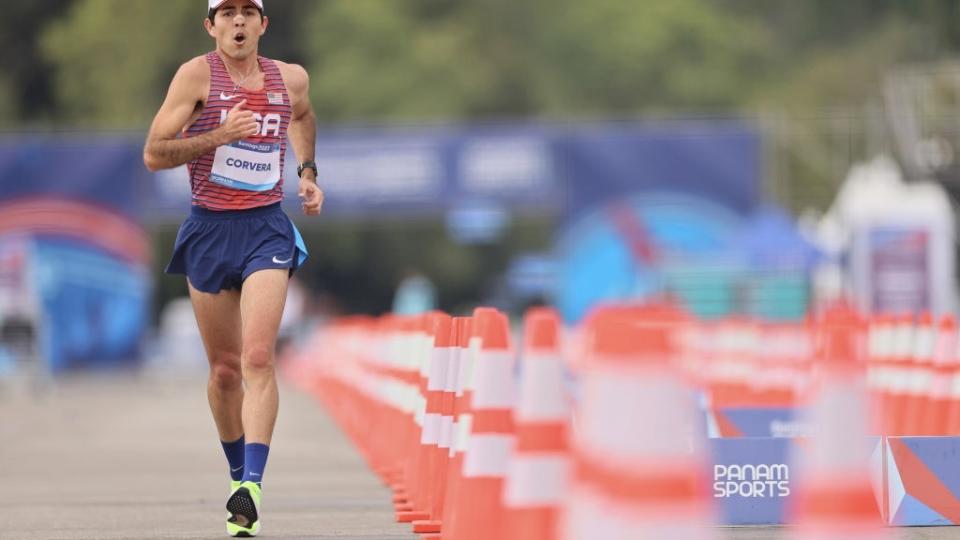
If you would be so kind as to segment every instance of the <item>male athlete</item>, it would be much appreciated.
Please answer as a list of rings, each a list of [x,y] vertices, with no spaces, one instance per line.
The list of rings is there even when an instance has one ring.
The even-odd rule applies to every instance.
[[[168,93],[151,126],[144,150],[144,162],[151,171],[188,164],[192,191],[192,213],[181,226],[167,272],[185,274],[210,367],[207,396],[232,477],[226,529],[231,536],[255,536],[260,530],[261,485],[278,407],[278,392],[274,369],[274,350],[290,274],[306,260],[306,250],[294,225],[281,210],[283,162],[288,137],[298,161],[299,193],[305,215],[319,215],[324,195],[316,184],[315,147],[315,117],[308,99],[309,78],[303,67],[258,57],[258,41],[269,26],[262,0],[208,0],[208,16],[203,25],[216,42],[216,50],[184,63],[173,78]]]

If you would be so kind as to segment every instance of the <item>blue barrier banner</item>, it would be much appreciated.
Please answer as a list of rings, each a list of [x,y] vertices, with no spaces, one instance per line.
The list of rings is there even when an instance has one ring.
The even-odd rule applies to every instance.
[[[458,127],[345,129],[319,133],[316,156],[320,179],[334,214],[388,213],[393,214],[414,212],[434,214],[469,206],[497,206],[506,209],[544,209],[555,211],[563,207],[563,190],[557,175],[554,139],[559,135],[543,127],[518,125],[468,129]],[[289,182],[295,182],[296,178],[288,167],[286,175]]]
[[[90,134],[17,134],[0,136],[0,202],[39,197],[54,197],[104,208],[136,221],[141,218],[143,210],[151,199],[154,178],[144,167],[142,160],[142,135]]]
[[[0,136],[0,246],[21,246],[20,272],[28,276],[18,291],[33,308],[26,310],[0,302],[0,325],[11,321],[31,327],[36,337],[35,347],[49,371],[54,372],[93,367],[114,368],[137,362],[147,326],[152,283],[150,272],[152,246],[141,221],[153,187],[153,177],[143,168],[141,135],[52,134]]]
[[[565,192],[555,169],[555,134],[544,128],[533,126],[508,126],[471,129],[450,126],[417,128],[349,128],[319,131],[315,156],[319,181],[325,193],[324,213],[334,216],[425,215],[441,218],[445,212],[465,207],[494,206],[507,210],[513,209],[558,211],[562,208]],[[157,173],[155,194],[150,211],[155,220],[173,215],[189,206],[190,194],[186,167]],[[297,196],[296,156],[287,152],[284,169],[285,208],[295,216],[300,212]]]
[[[936,526],[960,524],[960,437],[888,437],[885,456],[886,462],[887,515],[890,524],[905,526]]]
[[[793,499],[804,484],[804,472],[798,458],[804,451],[806,445],[794,438],[745,437],[745,438],[709,439],[712,496],[720,515],[720,523],[724,525],[780,525],[792,523]],[[877,506],[877,524],[881,523],[881,511],[886,489],[884,481],[884,442],[878,437],[869,437],[865,439],[863,457],[871,473]],[[957,469],[958,459],[956,453],[940,455],[939,460],[945,472],[947,466]],[[898,524],[911,525],[936,524],[915,518]],[[954,449],[960,444],[960,438],[950,438]],[[955,502],[951,502],[955,511],[959,509]],[[915,517],[920,512],[910,513],[904,512]],[[929,511],[923,518],[929,518]]]
[[[328,199],[323,211],[334,216],[428,215],[441,217],[452,208],[494,205],[509,211],[547,212],[558,215],[573,215],[606,201],[637,192],[675,193],[703,199],[739,214],[749,211],[759,198],[760,140],[757,129],[745,121],[563,124],[511,124],[471,127],[455,126],[329,129],[319,131],[316,151],[319,179]],[[52,194],[101,205],[148,222],[177,222],[187,215],[190,204],[190,189],[186,166],[151,174],[142,166],[142,134],[69,134],[0,136],[0,191],[3,199]],[[287,210],[298,212],[296,158],[290,151],[285,158],[284,186]]]
[[[579,127],[559,138],[556,148],[557,166],[569,185],[570,213],[574,215],[631,192],[669,192],[689,195],[714,203],[742,215],[748,214],[759,202],[761,185],[761,141],[756,127],[749,123],[740,121],[691,122],[608,123]]]
[[[752,407],[723,407],[710,409],[705,412],[707,416],[708,437],[716,438],[753,437],[795,437],[809,435],[810,427],[801,420],[798,409],[791,407],[765,408]]]
[[[43,307],[43,316],[40,322],[42,352],[49,371],[56,373],[79,368],[109,369],[121,367],[137,360],[141,351],[141,341],[147,330],[149,301],[152,288],[152,278],[148,268],[121,260],[86,244],[62,240],[38,239],[34,244],[32,269],[36,274],[36,291]]]
[[[722,525],[734,525],[782,524],[786,522],[787,505],[793,489],[790,460],[793,442],[789,439],[763,438],[741,438],[737,439],[711,439],[709,443],[711,452],[711,494],[720,512]]]

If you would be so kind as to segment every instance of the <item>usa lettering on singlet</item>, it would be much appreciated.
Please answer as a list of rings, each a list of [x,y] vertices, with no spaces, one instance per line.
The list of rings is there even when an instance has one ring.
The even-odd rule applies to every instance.
[[[286,151],[286,137],[291,115],[291,109],[287,91],[276,63],[263,57],[258,58],[264,77],[264,87],[260,90],[236,89],[219,55],[212,51],[205,56],[211,72],[210,89],[205,107],[198,118],[185,132],[186,137],[195,136],[215,129],[226,120],[227,114],[238,102],[247,99],[244,109],[252,111],[257,125],[257,133],[253,136],[220,147],[188,164],[190,173],[193,204],[213,210],[232,210],[253,208],[274,203],[282,199],[283,157]]]

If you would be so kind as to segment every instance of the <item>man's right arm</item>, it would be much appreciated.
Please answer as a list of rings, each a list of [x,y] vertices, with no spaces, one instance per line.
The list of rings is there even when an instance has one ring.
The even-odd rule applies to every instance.
[[[192,161],[222,145],[231,143],[256,133],[256,122],[251,111],[240,109],[247,101],[238,102],[229,113],[224,123],[217,128],[201,135],[187,138],[177,138],[193,115],[198,104],[202,102],[204,91],[209,83],[206,64],[202,57],[183,64],[174,77],[165,99],[151,125],[144,149],[144,164],[151,171],[176,167]]]

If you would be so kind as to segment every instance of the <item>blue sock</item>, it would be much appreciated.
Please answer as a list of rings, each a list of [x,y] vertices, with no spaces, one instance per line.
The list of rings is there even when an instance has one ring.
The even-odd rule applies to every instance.
[[[235,481],[240,480],[244,474],[244,468],[245,458],[244,454],[245,442],[245,437],[242,435],[237,441],[231,442],[220,441],[226,455],[230,469],[230,473],[231,479]]]
[[[245,466],[242,481],[251,481],[260,485],[267,460],[269,450],[269,446],[261,443],[250,443],[245,445]]]

